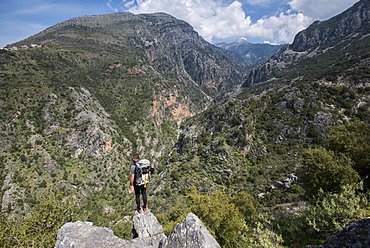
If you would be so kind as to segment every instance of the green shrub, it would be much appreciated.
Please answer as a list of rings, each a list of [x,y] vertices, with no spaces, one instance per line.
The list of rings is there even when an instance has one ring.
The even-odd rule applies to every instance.
[[[365,217],[365,211],[362,207],[366,201],[364,198],[359,195],[356,191],[363,188],[361,185],[344,185],[340,193],[327,193],[322,190],[314,197],[314,201],[307,211],[305,215],[308,224],[317,232],[319,236],[325,239],[339,229],[344,228],[346,224],[355,220],[360,219]]]
[[[54,247],[56,241],[55,240],[56,235],[61,226],[68,222],[75,221],[74,210],[75,206],[73,203],[74,199],[70,197],[62,200],[62,195],[47,194],[38,199],[39,203],[33,213],[21,219],[15,220],[11,219],[7,219],[4,215],[0,215],[0,227],[2,231],[0,233],[0,247]]]
[[[332,192],[336,193],[340,192],[342,186],[347,185],[352,185],[360,181],[359,175],[352,167],[353,161],[342,154],[336,154],[332,151],[324,149],[309,149],[304,151],[303,156],[303,165],[300,174],[300,180],[307,196],[312,197],[318,194],[322,190],[325,192]]]
[[[243,216],[239,210],[232,201],[232,198],[220,191],[216,191],[210,195],[203,195],[197,194],[194,190],[188,194],[189,203],[192,212],[197,215],[208,228],[222,247],[246,247],[247,242],[245,235],[246,228]]]

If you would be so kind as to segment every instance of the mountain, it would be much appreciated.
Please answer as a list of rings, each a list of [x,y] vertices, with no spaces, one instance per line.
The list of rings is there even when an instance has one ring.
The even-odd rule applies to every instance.
[[[210,44],[200,37],[188,23],[178,20],[167,14],[163,13],[135,15],[131,13],[116,13],[107,15],[78,17],[58,24],[30,38],[16,44],[20,45],[29,43],[57,45],[72,49],[82,49],[92,53],[101,53],[101,57],[107,56],[114,57],[122,66],[144,64],[152,67],[173,77],[173,81],[182,82],[176,86],[187,91],[198,90],[188,96],[196,95],[204,102],[210,97],[220,97],[241,82],[244,77],[244,66],[238,62],[234,55]],[[194,88],[194,84],[200,86]]]
[[[362,1],[358,2],[348,10],[326,21],[317,21],[296,35],[292,44],[286,45],[275,54],[265,63],[254,69],[250,74],[244,85],[248,86],[274,78],[279,78],[284,77],[290,80],[294,78],[298,80],[314,80],[328,77],[333,80],[340,72],[355,73],[362,74],[362,65],[368,64],[369,50],[369,23],[370,17],[369,9],[370,1]],[[353,69],[354,65],[358,67]]]
[[[243,38],[239,38],[236,42],[230,43],[220,43],[214,44],[217,46],[232,52],[235,52],[240,61],[250,69],[251,69],[267,61],[267,59],[273,55],[276,51],[282,47],[282,45],[262,44],[253,44],[248,42]]]
[[[177,138],[178,122],[198,113],[215,101],[220,101],[244,81],[244,67],[231,53],[208,43],[196,33],[190,25],[167,14],[137,15],[129,13],[117,13],[103,16],[84,16],[65,21],[27,39],[14,44],[8,49],[0,50],[1,90],[1,152],[2,211],[10,213],[24,213],[36,207],[39,198],[52,190],[77,197],[79,204],[84,205],[87,212],[92,210],[94,218],[100,218],[98,205],[113,205],[116,211],[123,213],[131,208],[131,204],[121,204],[130,198],[125,192],[131,153],[140,153],[150,159],[158,171],[162,170]],[[108,199],[104,196],[109,191]]]
[[[195,213],[222,247],[251,247],[255,244],[264,244],[268,247],[309,245],[309,241],[319,243],[344,224],[361,217],[368,205],[353,183],[362,180],[365,193],[370,188],[368,184],[370,135],[369,38],[368,12],[370,8],[369,1],[363,0],[333,19],[314,24],[297,35],[293,44],[285,45],[265,63],[256,68],[246,77],[248,70],[233,53],[207,43],[185,22],[162,13],[138,15],[127,13],[79,17],[60,23],[12,46],[18,49],[0,49],[0,112],[0,177],[1,185],[0,246],[29,247],[37,243],[44,247],[54,245],[56,232],[64,223],[80,220],[111,228],[119,238],[130,239],[127,218],[135,208],[133,197],[126,190],[129,177],[130,154],[137,153],[150,160],[156,171],[148,185],[149,204],[166,234],[190,212]],[[322,193],[307,194],[316,190]]]

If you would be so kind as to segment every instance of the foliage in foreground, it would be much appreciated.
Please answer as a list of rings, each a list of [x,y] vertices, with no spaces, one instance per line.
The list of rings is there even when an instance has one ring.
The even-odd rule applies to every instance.
[[[186,195],[186,202],[181,205],[173,207],[171,210],[159,215],[158,218],[161,223],[166,221],[174,224],[182,221],[188,212],[192,212],[197,215],[211,233],[222,247],[264,247],[268,248],[278,246],[282,241],[282,237],[274,232],[270,221],[271,217],[265,214],[259,214],[257,210],[258,208],[258,203],[252,196],[244,191],[240,191],[232,196],[221,190],[217,190],[211,193],[199,193],[195,187],[190,187]],[[165,230],[169,231],[166,225]]]
[[[368,205],[368,200],[363,194],[359,193],[362,189],[361,183],[353,186],[347,185],[342,187],[341,192],[337,193],[330,193],[320,190],[319,194],[314,197],[311,201],[305,203],[301,206],[299,211],[285,211],[283,210],[278,213],[279,218],[274,221],[277,230],[283,237],[285,245],[297,247],[304,247],[307,245],[314,244],[318,245],[323,243],[323,241],[339,229],[343,229],[348,223],[366,217],[366,205]]]
[[[60,227],[67,222],[76,221],[75,208],[77,207],[73,204],[74,198],[70,197],[62,199],[61,195],[50,192],[37,200],[39,203],[37,209],[32,213],[20,219],[13,220],[2,215],[0,215],[0,227],[2,231],[0,233],[0,247],[54,247],[56,240],[55,238]]]

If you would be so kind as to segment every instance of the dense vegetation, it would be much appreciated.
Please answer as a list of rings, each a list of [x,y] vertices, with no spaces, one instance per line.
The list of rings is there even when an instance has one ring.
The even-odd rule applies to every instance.
[[[182,218],[188,209],[196,213],[210,229],[217,232],[216,236],[222,247],[261,247],[272,247],[280,245],[302,247],[309,244],[319,244],[331,234],[351,221],[367,216],[369,212],[368,161],[370,139],[369,126],[369,108],[359,110],[354,107],[359,98],[365,99],[369,89],[344,86],[335,86],[317,83],[293,85],[277,92],[272,88],[269,93],[259,97],[242,95],[240,100],[231,100],[211,108],[185,123],[176,148],[177,153],[171,153],[171,166],[166,171],[172,179],[163,198],[169,199],[173,206],[162,217],[164,221],[172,224]],[[287,177],[291,173],[296,173],[299,179],[287,187],[271,186]],[[188,188],[197,184],[197,190],[189,193]],[[346,109],[341,115],[335,108]],[[267,192],[260,197],[256,197],[262,192]],[[318,106],[332,106],[324,109]],[[341,122],[345,118],[353,120]],[[183,214],[174,215],[175,211]],[[240,226],[236,230],[232,226]]]
[[[0,50],[0,112],[0,180],[1,184],[0,247],[53,247],[58,229],[68,221],[85,220],[110,228],[120,237],[130,239],[131,224],[125,217],[132,216],[134,207],[133,196],[127,193],[129,154],[138,152],[152,161],[157,171],[149,185],[149,206],[164,227],[166,234],[191,211],[200,218],[223,247],[303,247],[308,244],[319,244],[331,234],[351,221],[369,215],[370,101],[369,88],[368,46],[364,39],[354,43],[357,49],[348,50],[355,58],[336,63],[342,47],[327,52],[328,60],[319,62],[312,57],[299,64],[294,71],[245,89],[237,97],[211,103],[208,93],[219,99],[228,94],[227,89],[240,74],[228,77],[224,85],[202,84],[202,80],[212,79],[230,69],[221,67],[223,57],[207,46],[186,47],[190,52],[174,58],[170,57],[173,51],[164,51],[166,55],[151,64],[149,53],[185,36],[176,36],[171,28],[182,34],[174,20],[164,15],[171,22],[159,31],[168,43],[154,44],[154,40],[141,40],[133,34],[145,31],[143,22],[136,21],[122,33],[106,33],[100,37],[100,29],[92,27],[63,26],[62,32],[72,30],[68,35],[58,37],[53,30],[31,41],[54,41],[40,48],[11,51]],[[306,74],[304,81],[296,79],[296,73]],[[181,24],[181,29],[189,29],[189,25]],[[149,33],[155,33],[157,26],[153,26]],[[197,74],[204,67],[207,73]],[[182,64],[172,64],[183,58]],[[188,40],[179,46],[189,44]],[[212,70],[217,67],[225,70]]]

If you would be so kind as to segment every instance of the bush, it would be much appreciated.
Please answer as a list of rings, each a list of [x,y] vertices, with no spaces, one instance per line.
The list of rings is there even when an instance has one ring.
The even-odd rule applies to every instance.
[[[359,121],[355,121],[344,125],[342,125],[337,127],[331,131],[328,141],[328,149],[332,150],[338,153],[343,153],[354,161],[353,167],[359,174],[363,180],[369,182],[365,179],[369,176],[370,166],[370,129],[368,124],[364,122]],[[366,183],[365,187],[370,187],[370,183]]]
[[[236,206],[232,203],[232,199],[221,191],[217,191],[210,195],[200,195],[195,192],[195,189],[188,194],[188,197],[191,209],[202,221],[209,229],[210,232],[214,235],[216,239],[222,247],[247,247],[245,234],[246,228],[244,220],[242,215]]]
[[[68,222],[75,221],[74,210],[75,206],[72,198],[69,198],[62,200],[62,195],[59,194],[55,196],[52,194],[48,194],[38,199],[39,203],[35,211],[30,215],[18,220],[7,219],[2,214],[0,217],[0,227],[2,231],[0,234],[0,247],[53,247],[55,244],[55,238],[57,233],[61,226]]]
[[[314,197],[314,203],[309,208],[305,216],[308,224],[324,239],[325,239],[338,230],[344,228],[346,224],[355,220],[360,219],[365,217],[365,211],[361,207],[366,200],[356,193],[356,190],[362,189],[362,185],[344,185],[340,193],[326,193],[322,190],[320,190],[319,194]]]
[[[332,151],[329,151],[325,149],[308,149],[303,154],[303,165],[300,172],[300,178],[302,185],[305,190],[308,197],[312,197],[320,192],[320,191],[336,193],[340,192],[341,187],[345,185],[352,185],[360,181],[359,175],[352,167],[353,161],[342,154],[336,154]]]

